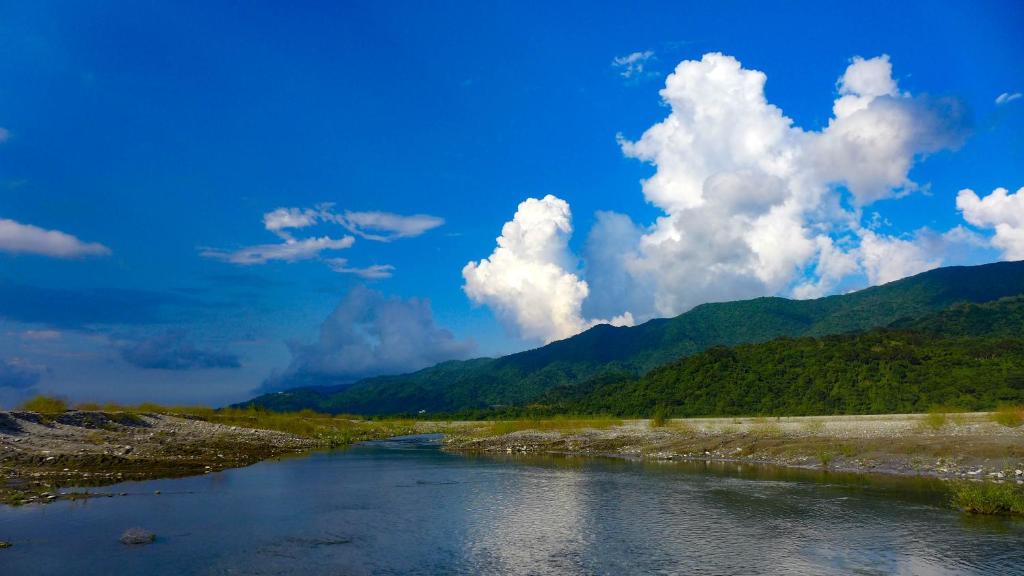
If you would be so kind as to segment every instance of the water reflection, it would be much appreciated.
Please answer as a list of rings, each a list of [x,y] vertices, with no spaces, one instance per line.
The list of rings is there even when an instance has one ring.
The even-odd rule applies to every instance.
[[[664,464],[576,458],[464,457],[439,452],[436,444],[407,438],[198,477],[126,484],[106,489],[133,495],[0,511],[0,540],[13,540],[16,547],[0,552],[0,573],[5,574],[417,574],[958,574],[1018,574],[1024,572],[1024,522],[966,517],[945,508],[933,482],[892,479],[710,463]],[[157,544],[133,550],[116,543],[121,531],[139,524],[159,534]]]

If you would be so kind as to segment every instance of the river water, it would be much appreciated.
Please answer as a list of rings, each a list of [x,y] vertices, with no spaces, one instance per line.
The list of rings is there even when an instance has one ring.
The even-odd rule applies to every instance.
[[[93,490],[130,495],[0,509],[0,540],[13,541],[14,547],[0,551],[0,574],[152,575],[211,574],[607,574],[1024,574],[1024,521],[964,516],[943,506],[943,497],[929,482],[895,481],[725,465],[639,463],[605,459],[467,457],[440,452],[436,439],[419,437],[366,444],[196,477],[128,483]],[[158,534],[154,545],[124,546],[117,540],[127,527],[141,526]]]

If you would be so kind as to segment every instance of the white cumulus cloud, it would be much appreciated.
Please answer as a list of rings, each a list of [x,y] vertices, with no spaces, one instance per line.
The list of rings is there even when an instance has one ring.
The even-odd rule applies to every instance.
[[[997,188],[988,196],[981,198],[973,190],[963,189],[957,194],[956,205],[967,222],[980,228],[993,229],[992,245],[1002,250],[1004,257],[1010,260],[1024,260],[1024,188],[1018,189],[1016,193],[1011,193],[1005,188]]]
[[[572,229],[569,204],[551,194],[541,199],[529,198],[520,204],[512,220],[505,224],[497,241],[498,245],[488,258],[467,264],[463,270],[464,290],[473,302],[489,306],[506,326],[514,330],[524,339],[548,342],[569,337],[597,323],[609,322],[618,325],[632,324],[632,316],[627,312],[611,320],[585,320],[581,314],[582,304],[589,294],[589,285],[574,273],[578,261],[567,248]]]
[[[0,218],[0,252],[34,254],[60,258],[72,258],[88,256],[105,256],[111,253],[110,249],[99,243],[84,242],[72,235],[60,231],[44,229],[36,226],[20,223],[13,220]]]
[[[881,221],[861,225],[863,207],[885,198],[898,198],[919,188],[908,176],[916,161],[929,154],[959,146],[967,130],[959,102],[914,96],[898,87],[889,57],[853,58],[837,82],[831,120],[820,130],[803,130],[765,97],[766,74],[745,68],[734,57],[712,53],[678,64],[659,93],[670,112],[635,140],[618,137],[624,154],[651,164],[656,171],[641,183],[645,199],[663,212],[652,223],[636,223],[626,215],[600,211],[587,240],[582,267],[568,249],[570,229],[568,204],[553,197],[524,202],[513,221],[506,224],[494,255],[464,268],[465,290],[474,302],[484,303],[525,336],[547,340],[568,336],[590,325],[589,317],[609,317],[628,310],[638,319],[675,315],[704,302],[733,300],[771,294],[813,297],[829,293],[845,282],[884,282],[942,264],[947,252],[969,249],[976,238],[960,228],[945,234],[924,230],[896,237],[880,231]]]

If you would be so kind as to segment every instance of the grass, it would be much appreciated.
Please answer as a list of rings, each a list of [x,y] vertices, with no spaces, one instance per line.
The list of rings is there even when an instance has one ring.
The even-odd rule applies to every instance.
[[[142,414],[160,414],[191,418],[224,425],[278,431],[319,440],[329,446],[340,446],[360,441],[414,433],[416,429],[414,421],[401,419],[369,420],[357,416],[324,414],[308,410],[287,413],[271,412],[255,408],[238,409],[234,408],[216,409],[204,406],[164,406],[153,403],[144,403],[133,407],[114,403],[101,404],[90,402],[76,404],[77,410],[100,411],[109,413],[112,419],[123,425],[137,425],[143,423]],[[47,396],[38,396],[22,404],[22,409],[46,415],[62,413],[69,408],[63,400]]]
[[[308,410],[287,413],[271,412],[254,408],[237,409],[231,408],[215,410],[204,407],[191,407],[165,408],[150,404],[148,411],[190,417],[214,423],[240,427],[278,431],[318,440],[329,446],[341,446],[360,441],[416,433],[416,421],[401,419],[379,420],[367,420],[356,416],[323,414]]]
[[[753,419],[753,423],[749,430],[752,435],[768,438],[776,438],[782,435],[781,427],[777,421],[773,421],[763,417],[758,417]]]
[[[1000,406],[996,411],[991,414],[991,420],[1003,426],[1014,428],[1019,427],[1024,423],[1024,406]]]
[[[485,427],[477,433],[488,436],[498,436],[526,430],[545,431],[573,432],[588,429],[605,429],[621,425],[623,421],[617,418],[605,417],[576,418],[566,417],[557,417],[551,419],[494,421]]]
[[[46,396],[42,395],[38,395],[26,401],[21,405],[21,409],[42,414],[60,414],[67,411],[68,407],[65,401],[55,397]]]
[[[825,431],[826,426],[824,420],[814,419],[812,420],[807,420],[802,423],[802,426],[805,431],[810,434],[819,434]]]
[[[1024,488],[1010,483],[975,482],[963,481],[950,484],[952,506],[967,512],[977,514],[1002,515],[1024,515]]]

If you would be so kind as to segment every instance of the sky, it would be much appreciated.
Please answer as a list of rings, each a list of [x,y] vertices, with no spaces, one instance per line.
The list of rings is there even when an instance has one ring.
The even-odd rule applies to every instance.
[[[0,4],[0,407],[42,392],[80,401],[221,405],[293,386],[342,384],[367,376],[411,371],[445,360],[505,354],[573,335],[599,322],[629,325],[684,312],[697,304],[769,295],[808,298],[863,288],[940,266],[1024,259],[1024,11],[1021,2],[630,2],[310,2],[299,7],[273,2],[37,2]]]

